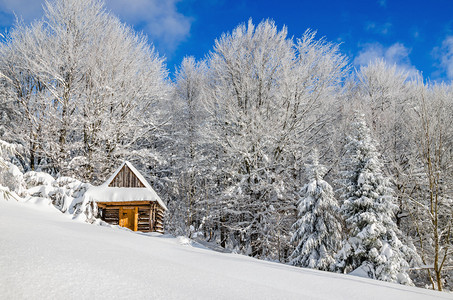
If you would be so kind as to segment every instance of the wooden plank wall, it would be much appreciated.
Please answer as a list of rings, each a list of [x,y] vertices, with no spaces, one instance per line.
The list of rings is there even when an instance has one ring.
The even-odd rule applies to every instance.
[[[130,169],[127,165],[124,165],[122,169],[120,171],[115,177],[109,185],[109,187],[136,187],[143,188],[145,187],[141,181],[138,178]]]

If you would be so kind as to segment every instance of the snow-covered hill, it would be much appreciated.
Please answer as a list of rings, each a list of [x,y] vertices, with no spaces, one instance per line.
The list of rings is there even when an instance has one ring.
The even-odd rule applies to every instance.
[[[187,239],[136,233],[121,228],[92,225],[72,220],[70,215],[62,214],[52,206],[22,203],[11,201],[0,201],[0,299],[101,299],[126,297],[130,299],[354,299],[424,299],[453,299],[453,295],[449,294],[350,276],[298,268],[276,263],[262,261],[240,255],[215,252],[190,243]]]

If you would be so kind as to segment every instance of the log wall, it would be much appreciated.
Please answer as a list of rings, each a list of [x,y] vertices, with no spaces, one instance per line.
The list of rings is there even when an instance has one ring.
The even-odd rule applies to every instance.
[[[119,225],[119,208],[105,208],[103,214],[104,215],[102,219],[103,220],[108,223],[112,225]]]
[[[163,221],[164,217],[164,210],[157,202],[143,201],[134,201],[132,202],[122,202],[118,203],[114,202],[110,202],[98,203],[101,219],[106,222],[112,225],[121,225],[119,221],[121,211],[133,208],[136,214],[134,230],[145,232],[155,232],[164,233]]]
[[[163,221],[164,219],[164,211],[160,206],[156,205],[155,212],[155,224],[154,231],[161,233],[164,233]]]
[[[151,211],[150,209],[140,208],[138,211],[138,231],[146,232],[150,232],[152,228],[150,225],[150,217]]]

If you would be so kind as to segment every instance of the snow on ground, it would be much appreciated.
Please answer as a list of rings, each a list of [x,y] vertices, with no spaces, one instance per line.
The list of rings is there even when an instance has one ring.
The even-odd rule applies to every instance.
[[[412,299],[453,299],[453,294],[443,293],[356,277],[293,267],[281,264],[262,261],[240,255],[221,253],[206,249],[183,238],[137,233],[118,227],[92,225],[76,221],[44,202],[38,202],[34,204],[2,200],[0,204],[0,299],[98,299],[126,297],[132,299],[319,299]]]

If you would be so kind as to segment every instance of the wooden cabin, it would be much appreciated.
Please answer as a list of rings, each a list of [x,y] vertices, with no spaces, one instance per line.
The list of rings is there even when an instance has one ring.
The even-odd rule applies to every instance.
[[[164,233],[163,222],[164,214],[167,209],[163,202],[143,176],[129,162],[125,161],[112,175],[104,184],[90,188],[85,195],[89,200],[97,203],[100,218],[109,224],[122,226],[134,231],[151,232]]]

